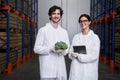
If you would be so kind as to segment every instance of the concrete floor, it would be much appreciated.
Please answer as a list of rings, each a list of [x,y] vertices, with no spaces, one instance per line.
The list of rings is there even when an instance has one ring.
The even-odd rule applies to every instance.
[[[39,66],[38,62],[39,64],[38,60],[38,56],[36,56],[32,58],[25,63],[27,64],[22,64],[20,65],[20,69],[18,69],[14,68],[11,74],[7,75],[9,74],[0,74],[0,80],[40,80],[39,73]],[[120,74],[119,76],[117,71],[110,71],[109,66],[104,64],[100,62],[99,67],[99,80],[120,80]],[[66,57],[67,63],[65,63],[69,66],[67,66],[68,72],[69,74],[69,70],[70,66],[69,68],[70,63],[70,59],[69,61],[68,57]]]
[[[6,74],[0,75],[0,80],[40,80],[39,75],[39,67],[38,60],[38,56],[36,56],[32,58],[25,63],[27,64],[22,64],[20,65],[20,69],[14,68],[11,74]]]

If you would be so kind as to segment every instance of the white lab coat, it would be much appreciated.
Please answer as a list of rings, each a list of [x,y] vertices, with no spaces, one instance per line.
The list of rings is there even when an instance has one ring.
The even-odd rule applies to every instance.
[[[49,80],[49,78],[57,78],[57,80],[67,80],[66,67],[65,62],[64,55],[58,55],[57,53],[53,53],[49,50],[53,48],[55,43],[58,41],[63,41],[67,43],[69,47],[69,41],[67,31],[62,28],[61,27],[59,24],[57,29],[56,29],[52,27],[51,23],[47,23],[46,26],[45,26],[40,29],[39,29],[38,33],[34,47],[34,52],[37,54],[39,54],[39,58],[40,70],[40,75],[41,79],[44,78]],[[65,56],[68,52],[68,49],[67,48]]]
[[[69,80],[98,80],[98,63],[99,55],[100,45],[100,41],[97,35],[95,34],[94,33],[91,29],[87,35],[83,35],[82,33],[77,34],[74,36],[70,50],[71,53],[73,50],[73,46],[81,45],[85,45],[86,47],[87,54],[79,54],[77,59],[72,57],[70,52],[69,56],[71,60],[72,59],[70,71]]]

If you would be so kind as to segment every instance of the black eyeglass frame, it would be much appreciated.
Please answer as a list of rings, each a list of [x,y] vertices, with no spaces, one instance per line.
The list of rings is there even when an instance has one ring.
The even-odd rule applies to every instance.
[[[79,22],[81,23],[90,21],[88,20],[83,20],[81,21]]]

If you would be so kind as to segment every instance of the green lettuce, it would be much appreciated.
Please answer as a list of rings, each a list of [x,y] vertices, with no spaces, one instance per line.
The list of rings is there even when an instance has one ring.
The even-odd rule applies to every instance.
[[[68,48],[68,46],[65,42],[61,41],[59,43],[58,41],[55,45],[55,50],[64,50]]]

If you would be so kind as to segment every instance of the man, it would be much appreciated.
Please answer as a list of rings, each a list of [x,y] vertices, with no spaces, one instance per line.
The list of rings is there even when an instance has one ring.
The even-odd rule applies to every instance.
[[[54,50],[55,43],[61,41],[65,42],[68,46],[69,48],[69,40],[68,35],[66,30],[62,28],[59,24],[59,22],[62,16],[63,12],[61,8],[57,6],[52,6],[49,10],[48,14],[49,16],[50,22],[46,24],[47,25],[39,29],[35,44],[34,48],[34,52],[37,54],[39,54],[39,58],[40,70],[40,80],[67,80],[66,72],[66,68],[64,56],[68,53],[68,49],[64,51],[62,50],[59,52],[64,54],[60,55],[59,55],[57,51]]]

